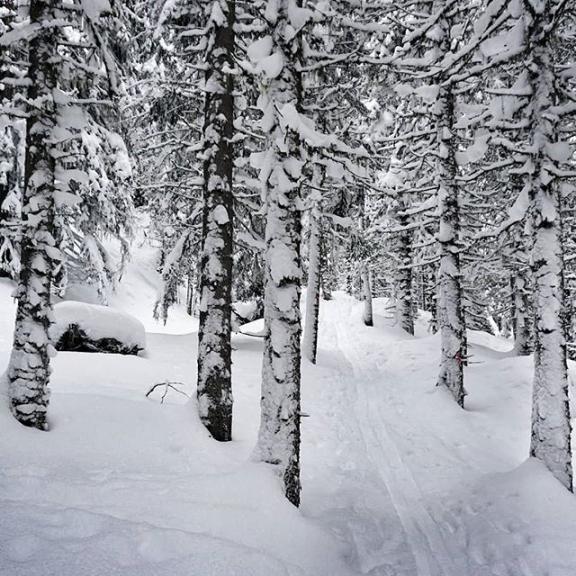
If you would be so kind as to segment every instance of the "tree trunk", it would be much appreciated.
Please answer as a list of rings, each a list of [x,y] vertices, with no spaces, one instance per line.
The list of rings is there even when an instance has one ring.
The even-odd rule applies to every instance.
[[[317,355],[320,301],[320,290],[322,274],[321,262],[322,229],[321,220],[322,216],[320,208],[316,203],[311,210],[310,220],[309,256],[305,330],[304,334],[303,345],[304,356],[312,363],[315,364]]]
[[[542,4],[541,10],[536,11],[532,2],[525,0],[524,4],[528,19],[526,39],[530,48],[529,82],[532,89],[531,102],[531,139],[528,150],[533,168],[530,191],[533,239],[532,256],[534,288],[535,346],[534,356],[535,362],[531,446],[531,455],[541,460],[565,487],[572,491],[571,428],[564,315],[565,307],[562,236],[559,183],[551,176],[561,171],[560,163],[551,149],[559,140],[558,116],[550,112],[549,107],[559,105],[549,31],[551,18],[559,2],[549,1]]]
[[[186,307],[186,311],[188,315],[192,317],[194,314],[195,285],[196,283],[194,275],[191,270],[189,271],[187,277]]]
[[[326,233],[325,223],[322,223],[321,234],[322,238],[321,253],[321,267],[322,271],[321,280],[321,296],[324,301],[329,301],[333,299],[333,291],[337,289],[336,258],[336,254],[331,245],[332,243],[330,236],[331,235]]]
[[[441,339],[441,361],[438,385],[445,386],[452,394],[459,405],[463,407],[465,395],[463,369],[466,358],[466,337],[463,312],[459,245],[460,221],[458,188],[456,183],[457,167],[455,157],[455,144],[453,140],[454,120],[454,97],[451,87],[442,87],[438,96],[436,121],[440,148],[437,165],[438,205],[440,222],[438,239],[440,246],[440,263],[438,271],[438,316]]]
[[[264,80],[260,103],[271,117],[267,119],[268,140],[265,160],[260,164],[261,174],[265,176],[265,207],[266,211],[265,250],[265,297],[264,308],[265,330],[262,382],[261,421],[257,448],[257,452],[261,460],[274,466],[282,481],[286,498],[296,506],[300,503],[300,407],[301,318],[299,306],[302,274],[300,250],[301,240],[300,183],[302,165],[299,134],[285,119],[301,113],[302,92],[301,75],[297,70],[297,64],[301,59],[301,47],[300,32],[295,35],[288,18],[290,0],[280,0],[275,4],[276,12],[274,22],[269,21],[269,33],[273,40],[272,53],[281,53],[283,65],[279,75]]]
[[[399,233],[397,241],[397,255],[399,262],[396,271],[396,319],[403,330],[414,336],[414,311],[412,262],[413,258],[412,247],[412,235],[411,230],[404,228],[409,224],[407,216],[404,213],[405,205],[401,203],[396,217],[398,226],[405,229]]]
[[[512,305],[512,321],[514,336],[514,351],[515,355],[522,356],[530,355],[533,351],[533,345],[531,311],[527,272],[519,270],[511,277]]]
[[[565,306],[562,268],[563,258],[558,227],[558,212],[553,219],[552,206],[557,207],[550,189],[541,181],[535,182],[536,192],[533,202],[535,223],[534,228],[533,261],[535,284],[534,306],[535,312],[535,355],[531,455],[541,460],[568,489],[572,490],[571,430],[566,351],[566,340],[564,331],[563,312]]]
[[[47,409],[49,398],[50,354],[53,349],[49,330],[53,322],[53,310],[51,296],[51,285],[56,264],[60,257],[56,241],[54,209],[55,177],[55,161],[52,146],[52,136],[57,121],[53,93],[58,83],[59,63],[54,61],[57,49],[57,28],[47,24],[56,19],[56,0],[30,0],[30,22],[41,27],[29,45],[29,76],[28,101],[36,103],[28,108],[23,204],[23,231],[21,245],[21,271],[17,293],[18,303],[13,348],[8,369],[10,404],[13,414],[22,424],[44,430],[48,430]]]
[[[216,17],[210,21],[213,39],[206,58],[209,65],[206,74],[205,90],[204,155],[203,222],[202,251],[200,266],[200,299],[197,398],[200,418],[213,437],[220,441],[229,441],[232,437],[231,334],[231,307],[233,252],[233,149],[231,141],[234,131],[233,75],[230,71],[234,68],[234,34],[235,0],[213,0],[226,17],[225,22]]]
[[[567,344],[567,357],[569,360],[576,361],[576,301],[576,292],[574,289],[574,278],[572,272],[570,280],[566,281],[566,303],[567,311],[565,317],[565,329]]]
[[[366,326],[373,326],[373,315],[372,294],[370,272],[367,264],[363,263],[361,271],[361,275],[362,295],[364,304],[363,317],[363,321]]]

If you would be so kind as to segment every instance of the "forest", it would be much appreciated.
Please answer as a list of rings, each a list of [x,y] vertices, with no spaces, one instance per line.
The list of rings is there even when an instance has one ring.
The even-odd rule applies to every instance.
[[[576,367],[576,2],[572,0],[0,0],[0,413],[0,576],[182,575],[223,576],[574,576],[576,572],[576,506],[572,450]]]

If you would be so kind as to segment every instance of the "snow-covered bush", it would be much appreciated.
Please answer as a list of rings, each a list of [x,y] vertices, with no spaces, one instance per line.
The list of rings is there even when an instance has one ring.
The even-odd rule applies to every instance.
[[[127,354],[136,354],[145,349],[145,329],[140,321],[128,314],[105,306],[72,301],[67,301],[55,305],[55,314],[56,322],[53,335],[57,350],[68,351],[94,352]]]

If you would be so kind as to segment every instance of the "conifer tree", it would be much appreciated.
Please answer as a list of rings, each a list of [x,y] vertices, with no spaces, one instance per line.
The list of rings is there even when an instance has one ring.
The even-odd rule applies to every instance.
[[[21,83],[25,72],[21,64],[23,58],[22,47],[0,43],[0,113],[0,275],[16,279],[20,268],[19,256],[17,222],[20,210],[22,178],[23,171],[21,150],[24,133],[25,119],[20,106],[14,101],[15,86]],[[9,0],[0,9],[0,36],[12,34],[18,18],[16,3]]]
[[[23,229],[21,240],[21,271],[17,294],[18,304],[13,349],[8,370],[10,405],[14,416],[25,425],[44,430],[48,428],[47,415],[51,346],[50,328],[53,322],[51,286],[54,274],[61,257],[57,244],[58,235],[55,226],[56,163],[52,140],[57,124],[57,94],[61,62],[54,56],[58,42],[58,28],[49,24],[59,17],[59,2],[55,0],[30,0],[30,24],[39,28],[29,44],[29,69],[30,85],[27,95],[28,102],[36,104],[28,107],[23,203],[22,209]]]
[[[523,0],[527,67],[526,87],[530,90],[526,108],[529,115],[529,139],[525,151],[526,160],[531,167],[526,174],[529,188],[530,212],[532,219],[532,262],[534,281],[535,350],[531,454],[542,461],[563,485],[572,490],[571,424],[566,351],[566,338],[564,318],[566,311],[561,211],[561,189],[558,177],[571,154],[569,145],[558,128],[564,112],[571,109],[564,86],[556,73],[556,61],[553,41],[562,25],[567,3],[560,0],[548,0],[540,2]]]
[[[129,211],[119,202],[113,207],[107,202],[108,194],[121,183],[115,177],[127,168],[122,159],[123,142],[107,126],[112,106],[107,96],[115,91],[118,85],[114,59],[107,45],[107,17],[113,15],[113,4],[104,1],[96,6],[85,2],[64,3],[59,0],[32,0],[29,7],[29,22],[2,37],[2,44],[14,48],[26,43],[29,81],[25,95],[26,133],[20,240],[21,269],[17,291],[18,302],[13,349],[8,370],[10,404],[14,415],[23,424],[45,430],[48,426],[47,416],[50,357],[54,351],[51,341],[51,327],[53,323],[52,296],[58,276],[67,265],[63,249],[72,234],[79,234],[87,250],[93,245],[98,261],[101,257],[95,232],[101,230],[113,230],[116,221],[112,216],[115,210],[125,218]],[[100,65],[106,74],[94,74]]]
[[[259,74],[262,88],[258,103],[263,116],[261,126],[267,137],[266,150],[254,156],[254,164],[260,171],[260,180],[264,186],[266,223],[265,238],[265,299],[264,306],[265,334],[262,379],[261,421],[257,449],[259,459],[274,466],[282,480],[286,497],[297,507],[300,502],[300,440],[301,320],[299,304],[302,278],[300,190],[303,167],[300,132],[303,127],[301,74],[297,68],[302,55],[301,34],[310,13],[292,0],[269,0],[261,13],[265,33],[248,48],[248,55]]]
[[[233,269],[233,184],[234,86],[234,44],[235,0],[216,0],[208,4],[210,11],[207,33],[203,143],[204,168],[202,254],[200,261],[200,315],[198,357],[198,383],[197,392],[200,417],[214,438],[221,441],[231,440],[232,431],[231,338],[232,273]]]

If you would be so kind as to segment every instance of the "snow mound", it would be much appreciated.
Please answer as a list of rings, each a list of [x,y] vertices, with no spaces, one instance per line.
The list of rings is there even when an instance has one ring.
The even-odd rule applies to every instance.
[[[54,310],[56,322],[54,333],[54,338],[59,349],[69,349],[85,351],[119,352],[136,354],[146,347],[145,329],[141,322],[129,314],[104,306],[73,301],[66,301],[55,305]]]
[[[263,338],[265,335],[265,328],[264,319],[259,319],[252,322],[247,323],[241,326],[239,330],[240,333],[248,336],[261,337]]]
[[[263,310],[262,305],[255,300],[250,301],[240,301],[232,303],[232,329],[236,332],[242,332],[242,327],[258,319],[263,315]]]

